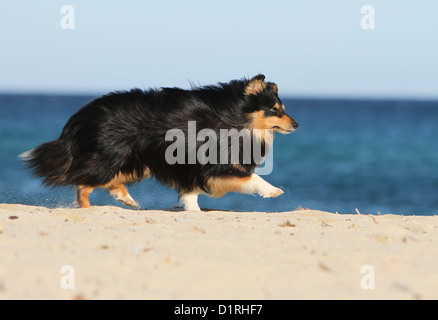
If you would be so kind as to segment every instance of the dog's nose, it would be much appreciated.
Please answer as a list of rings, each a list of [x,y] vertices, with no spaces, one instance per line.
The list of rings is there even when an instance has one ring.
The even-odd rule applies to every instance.
[[[297,124],[299,123],[295,122],[293,124],[293,128],[296,129],[297,129],[299,125]]]

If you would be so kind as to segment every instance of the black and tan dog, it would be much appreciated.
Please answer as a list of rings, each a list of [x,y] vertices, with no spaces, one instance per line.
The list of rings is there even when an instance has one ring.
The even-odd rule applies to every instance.
[[[284,191],[273,186],[253,172],[259,164],[253,159],[245,162],[240,155],[238,163],[225,162],[195,163],[169,163],[166,159],[166,150],[173,142],[166,138],[166,132],[177,129],[187,134],[189,121],[195,121],[197,133],[206,128],[218,133],[224,129],[249,130],[250,134],[257,135],[262,144],[266,144],[264,131],[274,131],[285,134],[293,132],[299,125],[285,111],[284,106],[279,98],[277,84],[266,82],[264,75],[258,75],[250,79],[242,79],[216,85],[183,90],[178,88],[164,88],[145,91],[137,89],[126,92],[114,92],[96,99],[83,107],[68,120],[59,138],[41,145],[20,155],[37,176],[44,178],[44,184],[51,186],[63,186],[72,185],[76,187],[78,205],[83,208],[90,207],[88,197],[94,188],[107,188],[116,199],[131,207],[139,206],[129,194],[125,185],[147,178],[153,177],[163,184],[179,191],[180,201],[186,210],[200,210],[197,202],[199,194],[205,194],[219,198],[228,192],[257,193],[264,197],[277,197]],[[185,159],[189,157],[190,148],[185,148]]]

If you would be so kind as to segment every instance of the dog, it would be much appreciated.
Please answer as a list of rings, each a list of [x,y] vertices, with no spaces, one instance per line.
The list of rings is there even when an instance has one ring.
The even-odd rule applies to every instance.
[[[204,163],[187,161],[200,146],[199,139],[195,140],[196,149],[184,148],[183,162],[171,163],[165,159],[173,154],[168,150],[175,142],[167,136],[170,131],[189,135],[188,123],[196,123],[196,134],[205,129],[218,134],[224,129],[246,130],[255,138],[250,142],[258,141],[265,147],[271,143],[274,133],[289,134],[298,128],[297,122],[285,112],[285,108],[278,95],[278,86],[274,83],[265,81],[265,76],[260,74],[250,79],[246,78],[210,86],[192,87],[190,91],[177,88],[165,88],[145,90],[136,89],[112,92],[88,103],[69,119],[58,139],[43,144],[20,155],[28,167],[33,170],[34,175],[43,179],[43,184],[51,187],[76,186],[76,204],[82,208],[90,207],[89,196],[95,188],[107,188],[115,199],[130,207],[139,208],[138,203],[131,197],[125,185],[153,177],[162,184],[178,190],[180,204],[188,211],[200,211],[197,195],[204,194],[214,197],[220,197],[229,192],[252,194],[256,193],[263,197],[278,197],[283,191],[267,182],[253,172],[261,164],[252,157],[245,160],[241,154],[234,163],[225,161]],[[229,143],[222,146],[218,153],[222,154],[233,146]],[[237,148],[243,152],[244,145]],[[212,140],[212,145],[220,142]]]

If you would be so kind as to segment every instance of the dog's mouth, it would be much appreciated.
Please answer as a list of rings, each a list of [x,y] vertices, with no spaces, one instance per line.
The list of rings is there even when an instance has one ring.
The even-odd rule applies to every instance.
[[[273,130],[278,132],[282,134],[289,134],[291,133],[296,130],[293,128],[288,129],[284,129],[280,127],[276,126],[275,127],[274,125]]]

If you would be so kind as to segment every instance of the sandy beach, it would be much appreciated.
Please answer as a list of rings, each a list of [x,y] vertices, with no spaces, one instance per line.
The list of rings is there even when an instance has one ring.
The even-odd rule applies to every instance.
[[[13,204],[0,204],[0,299],[438,299],[438,216],[367,215],[363,214],[348,215],[309,210],[300,210],[279,213],[214,211],[194,212],[156,211],[137,211],[108,206],[92,207],[88,209],[61,208],[57,209]]]

